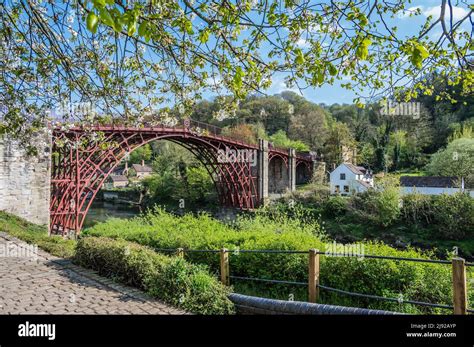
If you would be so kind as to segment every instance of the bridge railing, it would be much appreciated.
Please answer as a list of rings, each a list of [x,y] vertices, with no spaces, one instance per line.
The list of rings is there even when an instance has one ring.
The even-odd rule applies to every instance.
[[[251,281],[272,284],[280,284],[294,286],[306,286],[308,289],[308,301],[314,303],[318,302],[320,290],[336,293],[340,295],[371,299],[388,302],[396,302],[400,304],[410,304],[420,306],[438,308],[452,310],[454,314],[461,314],[474,313],[474,309],[469,309],[467,301],[467,292],[466,267],[473,267],[474,263],[470,262],[466,262],[461,258],[453,258],[451,261],[447,260],[437,260],[418,258],[410,258],[387,256],[356,254],[352,254],[324,252],[313,249],[308,251],[292,250],[240,250],[242,249],[231,250],[224,248],[219,250],[197,249],[187,249],[155,248],[156,252],[175,253],[177,256],[184,257],[185,253],[214,253],[220,255],[220,272],[221,282],[226,285],[230,285],[231,280],[244,281]],[[453,305],[448,305],[397,298],[352,292],[319,284],[320,273],[319,260],[319,256],[325,256],[363,258],[383,260],[389,260],[451,265],[452,269],[453,299]],[[230,255],[239,253],[272,254],[308,254],[308,282],[292,281],[277,279],[246,277],[230,275]]]
[[[217,136],[221,136],[222,132],[222,128],[203,122],[195,120],[189,118],[184,120],[184,123],[185,127],[188,126],[192,129],[198,128],[210,134]]]

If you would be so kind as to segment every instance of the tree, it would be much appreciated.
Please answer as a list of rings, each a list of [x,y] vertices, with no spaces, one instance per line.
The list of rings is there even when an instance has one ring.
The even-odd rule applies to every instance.
[[[223,129],[222,135],[231,138],[251,144],[258,144],[258,138],[266,138],[265,131],[262,125],[240,124],[233,127],[228,127]]]
[[[293,140],[289,139],[287,135],[283,130],[279,130],[274,134],[269,137],[269,140],[274,146],[284,148],[292,148],[298,151],[309,151],[309,147],[304,143],[302,142],[297,140]]]
[[[446,148],[439,151],[432,156],[430,162],[427,166],[426,169],[428,173],[434,175],[463,177],[467,185],[472,186],[474,183],[474,139],[470,138],[461,138],[451,142]]]
[[[263,97],[253,96],[246,99],[240,106],[236,113],[238,120],[247,123],[259,123],[263,124],[266,132],[272,134],[280,130],[287,132],[289,126],[291,113],[290,112],[290,104],[285,100],[279,96],[275,95],[276,96]]]
[[[296,114],[291,117],[289,131],[288,133],[291,138],[300,140],[308,145],[312,150],[321,151],[327,135],[327,128],[326,115],[322,109],[319,108],[308,113]]]
[[[129,123],[140,123],[144,114],[156,112],[159,105],[166,103],[177,105],[181,115],[189,115],[196,100],[200,100],[203,92],[210,89],[232,93],[233,101],[243,99],[252,92],[261,93],[271,86],[273,75],[283,74],[288,87],[303,88],[331,84],[343,78],[353,79],[342,86],[360,94],[369,89],[377,95],[388,95],[398,88],[403,90],[405,98],[410,99],[431,91],[430,83],[422,77],[438,69],[449,83],[461,86],[461,95],[472,89],[473,73],[470,57],[472,28],[467,30],[464,24],[471,20],[472,6],[459,1],[465,13],[459,18],[453,18],[451,1],[440,0],[440,15],[428,17],[422,26],[409,35],[398,35],[397,28],[387,24],[388,19],[399,15],[420,16],[422,10],[411,8],[409,1],[333,1],[317,4],[310,0],[273,0],[211,1],[206,0],[160,1],[65,0],[60,3],[53,1],[25,1],[5,0],[0,3],[0,25],[2,68],[0,76],[0,93],[4,107],[1,131],[26,135],[33,121],[43,121],[46,109],[59,108],[69,121],[83,120],[95,124],[99,120],[87,118],[95,111],[102,116],[121,116]],[[70,112],[70,103],[92,103],[84,112]],[[68,105],[60,105],[65,99]]]
[[[151,160],[152,154],[152,150],[150,144],[146,144],[136,149],[136,150],[130,153],[129,159],[130,163],[135,164],[141,164],[143,160],[144,162],[148,162]]]
[[[356,144],[346,124],[333,120],[329,122],[329,129],[327,138],[323,148],[324,159],[330,167],[339,165],[341,163],[345,160],[344,156],[346,152],[350,152],[355,148]]]
[[[405,150],[406,142],[406,131],[399,130],[390,134],[389,144],[391,148],[392,156],[392,168],[395,170],[399,169],[401,164],[403,154]]]

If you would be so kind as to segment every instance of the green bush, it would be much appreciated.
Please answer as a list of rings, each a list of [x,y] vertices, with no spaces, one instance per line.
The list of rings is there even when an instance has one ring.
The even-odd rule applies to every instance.
[[[350,202],[351,212],[365,221],[383,227],[387,227],[393,224],[399,218],[400,212],[400,200],[398,191],[394,188],[379,191],[369,190],[363,193],[351,197]]]
[[[323,204],[323,212],[324,216],[331,218],[338,217],[345,215],[347,211],[348,205],[348,201],[347,199],[340,196],[330,196]]]
[[[203,314],[228,314],[233,313],[233,305],[227,297],[230,291],[209,273],[204,266],[191,264],[178,257],[169,257],[155,252],[144,246],[122,240],[115,240],[107,238],[86,237],[78,241],[73,261],[78,265],[96,270],[102,275],[113,278],[123,283],[137,287],[145,291],[151,295],[173,305],[194,313]]]
[[[451,195],[430,196],[419,194],[410,194],[403,196],[403,206],[401,210],[401,218],[404,222],[428,226],[432,225],[435,227],[436,237],[440,237],[445,239],[460,240],[472,235],[474,228],[474,200],[467,194],[458,193]]]
[[[85,232],[90,235],[100,235],[131,240],[154,248],[219,249],[226,246],[230,251],[230,267],[231,275],[249,277],[307,282],[308,255],[302,254],[245,253],[238,250],[258,250],[270,249],[283,250],[308,250],[312,248],[327,251],[332,244],[325,238],[316,222],[301,222],[298,217],[290,218],[283,215],[258,213],[253,218],[241,217],[232,225],[226,225],[206,215],[176,217],[158,209],[144,217],[127,220],[113,219],[95,226]],[[451,305],[451,277],[449,265],[408,262],[390,260],[370,259],[358,260],[354,258],[321,256],[320,264],[322,285],[356,292],[398,298],[402,293],[404,300],[414,300]],[[388,303],[370,299],[360,299],[321,290],[321,299],[323,303],[383,309],[413,313],[431,313],[448,312],[437,309],[395,303]],[[239,281],[233,282],[235,292],[286,299],[291,295],[297,300],[307,300],[307,289],[303,286],[274,285]],[[370,254],[416,258],[433,258],[432,254],[419,252],[412,249],[401,251],[380,243],[367,242],[358,244],[364,247],[365,254]],[[219,268],[219,255],[215,253],[186,253],[186,259],[196,263],[209,265],[212,271],[217,272]],[[469,295],[474,299],[471,291]]]
[[[407,194],[402,197],[402,205],[401,212],[400,216],[402,220],[408,223],[422,225],[426,226],[432,223],[434,216],[434,212],[432,202],[432,196],[420,194],[416,193],[417,194]]]
[[[473,234],[474,228],[474,200],[468,194],[458,193],[451,195],[444,194],[433,198],[433,208],[434,212],[433,223],[436,227],[440,236],[445,238],[459,240]]]
[[[398,177],[390,175],[382,178],[376,184],[377,190],[370,189],[363,193],[352,197],[351,202],[351,206],[356,209],[354,212],[370,222],[382,227],[387,227],[396,222],[400,214],[400,193]]]

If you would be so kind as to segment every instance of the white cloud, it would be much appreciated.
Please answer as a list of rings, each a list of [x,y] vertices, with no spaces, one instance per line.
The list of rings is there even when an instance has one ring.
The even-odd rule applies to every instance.
[[[426,17],[431,16],[436,20],[440,16],[441,10],[441,6],[426,7],[422,6],[414,6],[404,10],[403,13],[399,13],[398,16],[401,20],[402,19],[410,18],[410,15],[415,15],[418,9],[420,10],[422,15]],[[457,21],[463,18],[468,14],[468,10],[462,7],[456,6],[452,6],[453,16],[453,21]],[[450,8],[446,4],[445,18],[449,20],[450,18]]]
[[[297,46],[301,48],[306,48],[310,47],[310,45],[308,41],[302,38],[300,38],[296,43]]]
[[[467,10],[461,7],[453,6],[452,9],[452,16],[454,21],[457,21],[463,18],[468,14]],[[427,16],[433,16],[434,19],[436,19],[440,16],[441,10],[441,6],[437,6],[433,7],[429,7],[425,9],[422,11],[423,15]],[[445,18],[448,19],[450,18],[450,9],[446,4],[445,14]]]

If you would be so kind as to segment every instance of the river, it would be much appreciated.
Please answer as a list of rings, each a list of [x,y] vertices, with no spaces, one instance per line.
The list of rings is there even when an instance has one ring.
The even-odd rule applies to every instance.
[[[105,221],[110,218],[118,218],[127,219],[139,215],[142,209],[138,206],[101,201],[94,201],[91,206],[86,216],[83,227],[86,228],[91,227],[96,224]],[[199,208],[195,205],[193,210],[174,210],[175,214],[179,215],[190,212],[206,212],[211,214],[215,218],[223,222],[231,222],[235,220],[240,211],[234,208],[219,208],[215,209]]]
[[[136,216],[140,214],[140,207],[131,205],[117,204],[112,203],[108,202],[98,201],[94,201],[91,206],[86,216],[84,223],[84,228],[91,227],[97,223],[105,221],[110,218],[121,218],[125,219],[130,218]]]

